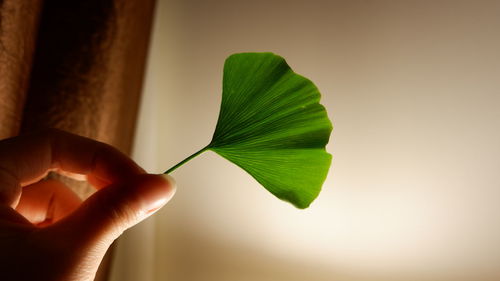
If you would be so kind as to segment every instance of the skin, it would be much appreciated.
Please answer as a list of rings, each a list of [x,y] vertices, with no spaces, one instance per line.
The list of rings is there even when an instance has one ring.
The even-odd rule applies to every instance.
[[[111,146],[93,140],[56,130],[50,130],[37,134],[17,137],[0,141],[0,280],[49,280],[82,281],[93,280],[100,262],[112,242],[126,230],[149,216],[169,201],[175,192],[175,185],[169,177],[148,174],[130,159]],[[85,175],[88,182],[98,190],[83,202],[68,188],[61,182],[54,180],[42,180],[49,171],[57,171],[70,175]]]

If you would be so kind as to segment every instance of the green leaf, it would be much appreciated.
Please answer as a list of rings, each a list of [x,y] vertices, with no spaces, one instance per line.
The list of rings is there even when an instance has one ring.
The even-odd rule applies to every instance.
[[[311,81],[293,72],[282,57],[269,53],[243,53],[231,55],[225,62],[224,70],[222,104],[215,132],[209,145],[178,164],[165,173],[169,173],[205,150],[211,150],[237,165],[246,171],[275,196],[292,203],[299,208],[306,208],[318,196],[331,164],[331,156],[325,149],[332,129],[332,125],[323,106],[319,104],[320,93]]]

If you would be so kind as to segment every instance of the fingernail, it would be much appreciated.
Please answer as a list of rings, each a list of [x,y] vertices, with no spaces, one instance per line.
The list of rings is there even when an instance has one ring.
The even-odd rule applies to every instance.
[[[149,202],[148,207],[149,207],[147,212],[145,213],[148,214],[148,215],[156,211],[166,204],[171,198],[172,198],[176,191],[176,182],[174,178],[169,175],[163,174],[158,175],[161,176],[168,184],[168,190],[162,190],[162,195],[157,197],[157,199]]]
[[[168,174],[160,174],[160,176],[162,176],[168,183],[169,181],[169,184],[172,188],[174,193],[175,191],[177,186],[176,185],[176,181],[173,177]]]

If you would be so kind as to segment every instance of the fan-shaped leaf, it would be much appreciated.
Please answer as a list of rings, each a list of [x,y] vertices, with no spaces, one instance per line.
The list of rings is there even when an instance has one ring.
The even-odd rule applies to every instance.
[[[325,179],[331,163],[331,155],[324,150],[328,142],[332,127],[324,107],[319,104],[320,95],[318,90],[311,81],[293,72],[284,59],[271,53],[243,53],[230,56],[224,64],[223,91],[221,108],[216,128],[211,143],[206,147],[170,169],[168,173],[205,150],[212,150],[245,170],[267,189],[279,198],[290,202],[300,208],[306,208],[317,196]]]

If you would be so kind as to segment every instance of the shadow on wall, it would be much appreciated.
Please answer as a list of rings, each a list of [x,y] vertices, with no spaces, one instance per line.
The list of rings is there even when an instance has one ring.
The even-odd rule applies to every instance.
[[[458,279],[442,278],[434,276],[430,277],[425,273],[416,274],[409,279],[407,274],[400,275],[384,273],[377,274],[372,272],[367,274],[362,263],[358,264],[360,269],[350,268],[329,268],[318,266],[311,262],[298,262],[284,259],[278,256],[271,255],[252,248],[206,237],[201,233],[197,234],[191,231],[183,231],[179,230],[174,233],[178,236],[169,236],[168,239],[177,243],[167,251],[176,259],[165,264],[168,269],[168,280],[173,280],[240,281],[275,281],[279,280],[294,281],[332,281],[336,280],[347,281],[420,281],[424,280],[431,281],[456,281]],[[477,280],[494,280],[486,277]],[[465,277],[459,280],[472,280]]]
[[[168,239],[177,243],[167,250],[176,258],[164,266],[168,268],[168,276],[161,276],[170,280],[237,281],[285,281],[402,281],[445,281],[474,280],[491,281],[499,279],[491,276],[463,276],[462,278],[440,277],[431,271],[416,273],[409,278],[407,271],[397,275],[397,268],[390,273],[384,272],[379,273],[367,272],[363,263],[358,264],[359,270],[354,267],[344,268],[336,267],[326,268],[307,261],[299,262],[290,260],[241,245],[220,240],[208,238],[201,233],[197,234],[189,230],[183,231],[178,229],[173,236],[169,235]]]
[[[290,262],[282,258],[264,254],[258,250],[224,241],[211,239],[200,233],[196,234],[191,231],[179,231],[174,233],[179,236],[168,237],[169,240],[176,241],[174,248],[169,249],[172,255],[176,257],[172,264],[167,265],[170,269],[168,277],[172,280],[188,280],[223,281],[227,280],[250,281],[274,281],[278,280],[297,281],[313,280],[318,281],[332,281],[332,278],[342,278],[342,280],[362,280],[357,278],[353,279],[337,273],[335,269],[321,268],[309,263],[302,263]]]

